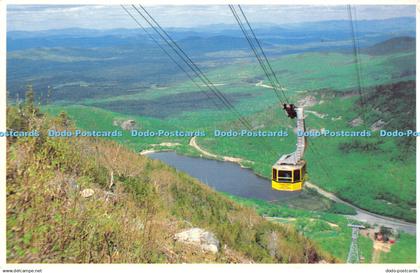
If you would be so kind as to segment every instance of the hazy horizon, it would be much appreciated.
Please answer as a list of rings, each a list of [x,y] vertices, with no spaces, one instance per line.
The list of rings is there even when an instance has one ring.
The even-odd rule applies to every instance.
[[[136,29],[137,27],[133,21],[120,6],[116,5],[7,5],[7,31],[39,31],[75,28],[99,30],[123,29]],[[335,20],[349,20],[348,7],[344,5],[326,5],[322,6],[302,5],[265,5],[251,6],[243,5],[243,9],[250,21],[255,25],[290,25],[302,23],[319,22]],[[236,23],[227,5],[191,5],[187,6],[146,6],[147,9],[163,27],[182,28],[197,28],[215,25],[235,25]],[[380,20],[406,17],[415,18],[415,5],[352,5],[353,20],[361,21],[366,20]]]

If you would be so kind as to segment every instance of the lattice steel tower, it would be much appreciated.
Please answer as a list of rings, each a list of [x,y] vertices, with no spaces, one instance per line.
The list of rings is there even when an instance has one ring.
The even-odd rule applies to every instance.
[[[352,240],[350,248],[347,259],[347,263],[358,263],[360,262],[360,258],[358,244],[357,240],[358,240],[359,229],[364,229],[365,227],[361,225],[357,225],[349,224],[347,225],[352,228]]]

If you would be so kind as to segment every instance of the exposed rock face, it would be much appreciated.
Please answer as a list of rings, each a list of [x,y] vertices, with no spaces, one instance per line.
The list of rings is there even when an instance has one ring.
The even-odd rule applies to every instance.
[[[80,193],[82,197],[87,198],[88,198],[94,195],[94,190],[92,189],[86,189],[80,192]]]
[[[135,128],[136,124],[137,123],[133,120],[127,120],[121,123],[121,128],[124,130],[133,130]]]
[[[267,245],[270,255],[270,256],[274,257],[277,253],[277,245],[278,237],[276,232],[271,232],[269,235],[268,241],[268,245]]]
[[[132,130],[136,128],[136,121],[134,120],[114,120],[113,123],[114,126],[119,126],[124,130]]]
[[[204,230],[199,228],[192,228],[185,231],[176,234],[175,236],[175,240],[188,244],[192,244],[198,246],[203,250],[212,252],[213,253],[217,253],[219,249],[220,244],[213,233]]]
[[[350,122],[350,126],[355,127],[356,127],[363,124],[365,122],[362,120],[363,119],[359,117],[351,121]]]
[[[384,121],[380,119],[381,120],[379,120],[372,124],[371,129],[373,131],[377,131],[382,129],[385,124],[385,122]]]
[[[317,100],[314,96],[310,95],[301,99],[297,102],[297,106],[302,107],[308,107],[316,105],[318,102]]]

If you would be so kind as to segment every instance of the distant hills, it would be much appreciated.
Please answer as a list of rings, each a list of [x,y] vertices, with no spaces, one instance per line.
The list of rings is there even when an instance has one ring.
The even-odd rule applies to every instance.
[[[95,47],[106,47],[147,43],[148,39],[144,32],[137,28],[129,29],[106,29],[102,30],[92,29],[70,28],[66,29],[55,29],[31,32],[23,31],[9,31],[7,37],[9,51],[41,47],[78,47],[82,48]],[[279,45],[301,45],[319,43],[341,42],[343,47],[348,47],[352,33],[349,20],[336,20],[332,21],[309,22],[296,24],[277,25],[253,24],[255,31],[259,39],[274,46]],[[167,28],[171,36],[178,41],[190,40],[207,48],[211,45],[216,45],[217,48],[224,48],[228,50],[238,45],[242,47],[244,43],[243,34],[236,24],[219,24],[215,25],[201,26],[195,28]],[[399,36],[415,36],[415,18],[407,17],[401,17],[382,20],[363,20],[355,22],[357,37],[362,48],[382,41]]]
[[[36,31],[8,31],[8,37],[16,39],[21,38],[58,36],[79,37],[87,37],[113,35],[119,36],[135,35],[139,35],[139,30],[133,23],[133,28],[129,29],[125,28],[105,29],[68,28],[62,29],[55,29]],[[315,31],[327,31],[340,29],[342,30],[349,27],[349,20],[327,20],[329,21],[307,22],[280,25],[272,24],[251,23],[256,31],[260,32],[265,30],[270,32],[275,31],[284,32],[294,30],[301,30],[305,29]],[[415,17],[397,17],[380,20],[359,20],[355,22],[360,32],[387,32],[391,29],[398,31],[411,31],[415,30]],[[239,28],[236,24],[209,24],[211,25],[199,26],[192,28],[164,28],[171,32],[185,33],[184,37],[193,35],[199,33],[212,33],[212,35],[220,34],[231,35],[233,31],[240,35]]]
[[[195,36],[186,38],[179,41],[180,46],[184,49],[191,50],[189,51],[211,52],[223,50],[240,50],[244,49],[249,50],[249,45],[246,39],[242,37],[237,37],[222,35],[216,35],[218,36],[204,37]]]
[[[117,29],[103,30],[70,28],[31,32],[21,31],[10,31],[7,35],[7,71],[8,75],[7,84],[10,96],[24,95],[26,85],[30,83],[38,90],[47,90],[48,86],[54,86],[54,100],[84,98],[117,94],[121,95],[135,93],[157,83],[163,86],[186,80],[187,76],[140,29]],[[254,30],[263,47],[267,57],[273,60],[285,55],[312,52],[352,54],[353,50],[353,35],[349,20],[340,20],[282,25],[268,25],[254,24]],[[220,24],[193,28],[167,28],[171,36],[181,47],[204,71],[233,64],[255,63],[256,59],[241,30],[237,25]],[[414,38],[401,39],[398,37],[416,37],[415,18],[404,17],[384,20],[367,20],[357,21],[355,34],[361,53],[378,54],[411,49],[415,51]],[[412,75],[412,68],[403,74]],[[159,39],[162,45],[170,51],[164,42]],[[399,72],[394,76],[399,78]]]
[[[376,44],[370,47],[363,50],[361,52],[366,53],[372,55],[381,55],[400,52],[406,52],[415,51],[416,45],[416,41],[414,37],[404,36],[403,37],[399,37],[393,38],[387,40]]]

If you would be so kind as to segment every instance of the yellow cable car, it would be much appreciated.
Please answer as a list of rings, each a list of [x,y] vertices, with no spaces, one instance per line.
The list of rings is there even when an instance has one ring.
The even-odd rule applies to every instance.
[[[302,159],[298,164],[294,165],[274,165],[272,169],[272,188],[276,190],[285,191],[294,191],[301,190],[303,186],[305,173],[306,173],[306,162]]]
[[[306,162],[302,159],[306,146],[304,134],[298,134],[297,141],[297,147],[294,153],[284,155],[272,166],[272,188],[276,190],[285,191],[297,191],[302,190],[306,171]],[[297,118],[297,128],[298,132],[305,132],[304,115],[303,108],[297,108],[292,104],[290,105],[284,105],[284,109],[286,110],[289,117],[293,118]]]

